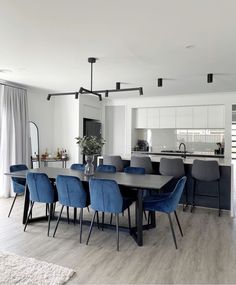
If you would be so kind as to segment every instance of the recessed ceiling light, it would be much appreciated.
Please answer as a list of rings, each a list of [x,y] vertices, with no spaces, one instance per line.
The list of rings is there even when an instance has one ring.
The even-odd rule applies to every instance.
[[[195,45],[188,45],[184,47],[187,49],[191,49],[195,48]]]
[[[0,69],[0,73],[11,73],[12,71],[13,70],[7,69]]]

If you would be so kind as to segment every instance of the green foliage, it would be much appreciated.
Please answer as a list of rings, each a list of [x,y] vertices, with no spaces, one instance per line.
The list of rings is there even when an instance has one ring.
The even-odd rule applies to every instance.
[[[105,140],[102,138],[98,138],[94,136],[86,136],[82,137],[78,137],[76,138],[77,142],[78,145],[79,143],[81,154],[87,155],[91,155],[100,154],[103,146],[105,144]]]

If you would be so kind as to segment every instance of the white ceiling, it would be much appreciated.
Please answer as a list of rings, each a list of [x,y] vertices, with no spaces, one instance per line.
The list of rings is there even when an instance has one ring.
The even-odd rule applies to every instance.
[[[87,61],[88,57],[93,56],[99,59],[94,66],[94,89],[107,89],[115,87],[115,81],[125,82],[123,88],[143,86],[145,96],[154,96],[168,94],[204,93],[211,92],[236,91],[236,0],[98,0],[0,0],[0,69],[11,69],[12,73],[0,73],[0,78],[32,86],[58,91],[71,91],[78,90],[80,86],[90,87],[90,66]],[[213,84],[206,84],[206,73],[215,73]],[[164,77],[163,88],[157,88],[157,77]],[[195,45],[193,49],[187,49],[186,45]]]

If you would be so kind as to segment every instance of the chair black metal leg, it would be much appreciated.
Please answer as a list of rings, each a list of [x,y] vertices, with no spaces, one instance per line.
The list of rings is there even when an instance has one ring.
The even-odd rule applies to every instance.
[[[53,218],[55,215],[56,207],[56,203],[57,202],[53,203]]]
[[[111,214],[110,219],[110,224],[112,224],[113,216],[113,214]]]
[[[50,225],[51,219],[53,208],[53,203],[50,204],[48,219],[48,229],[47,236],[49,236],[50,230]]]
[[[62,213],[64,208],[64,206],[62,205],[60,213],[58,217],[55,229],[53,235],[54,238],[56,233],[59,223],[59,222],[61,218]]]
[[[14,204],[18,195],[17,193],[16,193],[14,198],[9,212],[8,216],[9,218],[12,211]]]
[[[97,217],[97,225],[98,229],[100,229],[99,216],[98,210],[97,212],[96,210],[97,214],[96,213]]]
[[[89,206],[87,206],[87,209],[89,213],[90,211]]]
[[[104,229],[104,212],[102,212],[102,232]]]
[[[67,206],[67,221],[69,225],[69,206]]]
[[[87,246],[91,235],[92,230],[95,217],[95,216],[97,212],[98,211],[95,211],[92,219],[90,227],[88,236],[86,244]]]
[[[175,235],[173,226],[170,213],[168,213],[168,216],[169,220],[172,233],[172,234],[174,241],[176,249],[178,249],[177,246],[177,244]]]
[[[25,231],[28,224],[29,218],[31,214],[34,204],[34,202],[32,202],[29,213],[28,214],[27,219],[25,224],[24,231]]]
[[[33,214],[32,210],[31,213],[30,217],[32,220],[32,212]],[[31,205],[33,203],[31,200]]]
[[[48,216],[49,210],[49,205],[50,204],[46,203],[46,216]]]
[[[220,218],[221,215],[221,210],[220,203],[221,205],[220,194],[220,181],[217,182],[218,197],[218,212],[219,210],[218,214]]]
[[[179,221],[176,211],[174,211],[175,217],[180,231],[182,238],[183,236],[183,234],[181,226],[179,222]]]
[[[127,211],[128,209],[128,223],[129,229],[131,232],[131,222],[130,211],[130,207],[128,207]]]
[[[82,241],[82,231],[83,217],[83,208],[81,208],[80,213],[80,244]]]
[[[74,208],[74,226],[76,224],[77,216],[77,208]]]
[[[116,233],[117,247],[117,251],[119,251],[119,214],[115,214],[116,218]]]
[[[193,208],[195,207],[195,203],[196,189],[196,179],[193,179],[193,196],[192,201],[191,212],[193,212]]]
[[[143,214],[145,218],[145,219],[147,222],[147,218],[146,211],[143,210]]]
[[[150,210],[148,213],[148,226],[150,224],[151,216]]]
[[[188,191],[186,185],[184,186],[185,198],[185,206],[183,202],[183,211],[185,211],[188,207],[189,203],[188,205],[189,201],[188,200]]]

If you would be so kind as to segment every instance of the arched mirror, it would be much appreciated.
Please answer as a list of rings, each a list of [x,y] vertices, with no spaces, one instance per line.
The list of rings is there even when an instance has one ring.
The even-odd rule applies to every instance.
[[[36,168],[40,167],[40,161],[39,144],[39,132],[38,127],[34,122],[30,121],[29,123],[30,129],[30,137],[31,155],[31,168]]]

